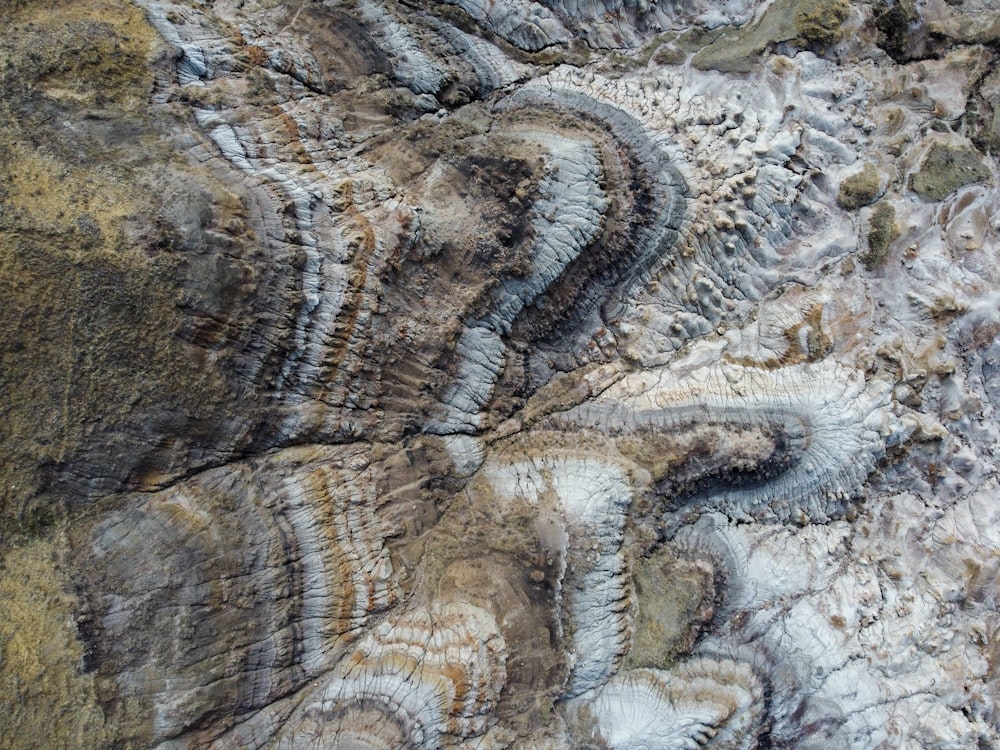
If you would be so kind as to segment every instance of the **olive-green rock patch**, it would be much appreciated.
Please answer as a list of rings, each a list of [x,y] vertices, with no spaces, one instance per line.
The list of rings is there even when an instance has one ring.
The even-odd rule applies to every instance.
[[[936,201],[943,200],[947,195],[963,186],[987,180],[990,176],[990,171],[980,153],[971,147],[962,147],[936,143],[931,146],[922,162],[919,171],[911,176],[911,187],[917,194],[926,199]]]
[[[788,42],[803,48],[821,47],[833,43],[839,38],[841,26],[847,18],[850,8],[846,0],[777,0],[756,23],[726,33],[694,55],[691,62],[696,68],[704,70],[712,69],[724,72],[750,72],[760,57],[770,45]]]
[[[232,401],[227,384],[198,363],[194,350],[177,335],[185,324],[183,267],[190,256],[154,185],[164,182],[155,176],[179,170],[193,183],[194,178],[148,110],[157,58],[157,36],[138,7],[109,0],[40,0],[7,4],[0,12],[0,259],[0,453],[0,537],[41,529],[83,493],[113,491],[166,441],[199,421],[216,430],[218,404]],[[207,196],[203,213],[210,217],[213,196]]]
[[[74,597],[59,564],[58,546],[40,538],[24,546],[0,552],[0,747],[12,750],[39,750],[53,748],[99,748],[112,746],[104,716],[96,697],[93,676],[81,672],[84,650],[74,628]]]
[[[861,259],[867,269],[872,270],[881,265],[888,254],[892,241],[899,235],[895,223],[895,209],[889,202],[881,201],[873,209],[868,237],[868,247]]]
[[[866,164],[862,170],[847,177],[842,183],[837,199],[838,205],[847,210],[854,210],[870,204],[877,198],[881,185],[881,178],[876,168],[870,164]]]
[[[911,54],[912,39],[911,26],[920,19],[911,0],[895,0],[895,2],[880,2],[875,6],[874,13],[875,25],[879,33],[879,44],[896,62],[902,62],[910,58]]]
[[[674,558],[669,551],[661,551],[636,562],[633,571],[633,584],[638,603],[635,619],[632,649],[626,658],[626,666],[668,669],[678,657],[690,651],[701,628],[705,626],[714,613],[714,582],[711,568],[694,561]]]

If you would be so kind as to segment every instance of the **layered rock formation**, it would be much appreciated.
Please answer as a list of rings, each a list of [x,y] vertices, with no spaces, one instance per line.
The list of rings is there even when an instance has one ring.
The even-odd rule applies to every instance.
[[[878,3],[819,0],[700,2],[139,0],[125,8],[100,0],[7,3],[0,32],[0,250],[3,446],[0,564],[0,744],[6,747],[313,748],[991,747],[1000,743],[997,474],[1000,343],[996,64],[1000,14],[985,2]]]

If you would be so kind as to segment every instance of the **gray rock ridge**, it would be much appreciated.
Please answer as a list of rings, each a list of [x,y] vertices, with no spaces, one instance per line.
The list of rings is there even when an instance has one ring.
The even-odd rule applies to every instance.
[[[998,198],[992,122],[995,11],[983,3],[882,6],[841,2],[323,2],[138,0],[119,21],[102,0],[55,0],[48,33],[61,44],[93,18],[131,55],[98,70],[110,93],[70,95],[79,75],[0,36],[18,71],[45,62],[11,106],[63,113],[67,153],[5,125],[0,249],[23,276],[0,277],[29,315],[8,316],[20,342],[3,366],[42,374],[4,387],[14,437],[29,436],[56,479],[46,488],[5,495],[0,546],[0,689],[13,697],[0,744],[39,748],[53,705],[66,712],[54,744],[77,747],[264,748],[990,747],[998,744],[997,477]],[[128,367],[91,344],[39,367],[63,339],[32,341],[27,321],[48,317],[129,342],[161,332],[167,343]],[[67,269],[112,262],[131,297],[65,294],[70,313],[56,312],[35,268],[65,253]],[[46,453],[56,429],[30,431],[17,400],[33,394],[49,420],[61,369],[109,386],[79,407],[62,391],[62,423],[100,421]],[[145,162],[98,144],[100,117],[138,123],[125,151],[146,149]],[[46,214],[61,190],[77,205],[89,189],[109,208],[57,222]],[[25,33],[44,21],[35,9],[16,3],[10,28]],[[892,24],[897,15],[929,35],[907,42]],[[973,39],[955,20],[987,30]]]

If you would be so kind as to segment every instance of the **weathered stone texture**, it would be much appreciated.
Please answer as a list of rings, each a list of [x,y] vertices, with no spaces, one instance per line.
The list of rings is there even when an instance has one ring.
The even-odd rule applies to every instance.
[[[0,745],[6,748],[517,748],[991,747],[999,745],[997,411],[1000,406],[1000,196],[996,184],[996,10],[985,0],[880,3],[814,0],[708,2],[283,0],[48,0],[0,6],[0,612]]]

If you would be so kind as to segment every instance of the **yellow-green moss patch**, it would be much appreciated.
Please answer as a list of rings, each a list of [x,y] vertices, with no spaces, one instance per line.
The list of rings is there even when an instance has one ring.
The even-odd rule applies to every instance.
[[[8,750],[77,749],[100,748],[110,746],[103,713],[97,702],[92,675],[82,673],[83,648],[77,637],[74,624],[73,599],[60,569],[55,544],[39,539],[24,546],[0,552],[0,746]]]
[[[851,175],[843,180],[837,199],[838,205],[848,210],[854,210],[872,203],[878,196],[881,186],[881,178],[877,169],[872,164],[865,164],[862,170]]]
[[[690,650],[700,630],[713,615],[714,587],[712,570],[705,565],[682,559],[678,560],[669,551],[661,551],[648,558],[637,561],[633,570],[633,585],[638,604],[635,618],[632,649],[626,658],[626,666],[668,669],[679,656]]]
[[[973,148],[934,143],[922,161],[919,171],[911,177],[911,187],[917,194],[926,199],[936,201],[943,200],[950,193],[966,185],[987,180],[990,176],[990,171],[979,152]]]
[[[862,255],[861,259],[867,269],[872,270],[881,265],[888,253],[892,242],[896,237],[898,233],[895,223],[895,209],[890,203],[883,201],[874,206],[871,218],[867,251]]]
[[[758,59],[770,45],[788,42],[803,48],[818,47],[830,44],[839,38],[840,29],[848,15],[850,7],[846,0],[777,0],[757,22],[726,33],[693,56],[692,63],[698,69],[713,69],[725,72],[750,72]]]

